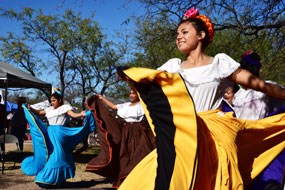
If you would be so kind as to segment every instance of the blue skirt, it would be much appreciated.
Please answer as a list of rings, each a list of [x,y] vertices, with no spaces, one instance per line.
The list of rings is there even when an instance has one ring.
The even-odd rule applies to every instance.
[[[23,105],[24,109],[26,118],[30,126],[30,131],[32,138],[32,140],[34,155],[28,157],[24,159],[21,165],[21,168],[24,174],[31,176],[36,176],[35,181],[39,186],[44,187],[48,187],[52,186],[59,187],[66,182],[66,179],[74,177],[75,173],[75,164],[73,156],[73,151],[78,144],[91,132],[95,130],[95,121],[91,111],[87,111],[85,120],[84,125],[80,127],[72,128],[56,125],[48,126],[44,123],[24,106]]]

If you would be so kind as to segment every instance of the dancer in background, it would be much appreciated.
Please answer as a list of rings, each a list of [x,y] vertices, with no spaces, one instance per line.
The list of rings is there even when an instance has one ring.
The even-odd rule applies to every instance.
[[[240,87],[236,84],[231,83],[228,87],[225,88],[225,90],[222,103],[222,108],[221,108],[223,112],[233,112],[234,116],[236,116],[235,111],[233,105],[233,101],[235,93],[238,91]]]
[[[237,118],[251,120],[255,120],[262,119],[266,117],[275,115],[280,113],[285,112],[281,107],[285,102],[271,97],[261,92],[242,86],[239,90],[235,93],[233,102],[234,106],[235,113],[237,114]],[[259,189],[257,190],[281,189],[282,182],[283,178],[283,173],[285,170],[285,148],[264,170],[252,183],[248,190],[252,190]],[[244,53],[240,62],[242,68],[250,72],[254,75],[259,77],[262,65],[260,56],[256,52],[249,50]],[[271,81],[266,81],[271,83],[278,84]]]
[[[236,92],[234,96],[233,103],[235,111],[237,118],[250,120],[254,120],[261,119],[265,117],[271,113],[279,109],[285,102],[267,95],[267,94],[250,88],[244,85],[241,85],[241,88]],[[246,70],[255,76],[259,78],[260,70],[262,66],[261,59],[259,55],[251,50],[244,53],[240,62],[240,67],[245,70]],[[266,83],[270,83],[275,85],[279,85],[272,81],[266,80]]]
[[[64,105],[62,96],[60,90],[55,88],[55,92],[50,97],[51,106],[43,110],[35,110],[29,106],[30,110],[29,110],[24,106],[24,111],[30,127],[34,152],[34,155],[26,158],[21,165],[22,170],[26,175],[35,176],[35,181],[40,187],[51,188],[55,188],[62,187],[68,178],[73,178],[75,174],[75,165],[73,155],[73,151],[78,143],[80,143],[89,133],[95,129],[95,125],[93,116],[90,111],[87,112],[83,111],[79,113],[73,113],[71,105]],[[74,118],[85,117],[84,124],[82,127],[71,128],[65,126],[67,116],[74,117]],[[34,113],[40,115],[45,115],[48,121],[48,125],[42,122]]]
[[[38,110],[34,109],[31,105],[29,108],[32,112],[38,115],[43,115],[47,118],[49,125],[66,125],[67,120],[67,116],[69,116],[73,118],[77,118],[84,117],[85,115],[85,111],[79,112],[81,113],[76,113],[72,111],[73,108],[69,105],[64,104],[64,102],[62,96],[62,95],[59,89],[55,89],[55,92],[51,95],[50,100],[50,102],[51,106],[45,109],[41,110]]]
[[[175,58],[171,59],[157,70],[141,68],[118,68],[118,72],[122,79],[130,82],[137,90],[142,101],[144,110],[149,123],[155,134],[157,148],[148,155],[134,168],[118,189],[230,189],[246,189],[252,181],[283,149],[285,145],[285,120],[282,114],[257,121],[240,120],[230,115],[220,111],[224,90],[228,85],[229,81],[261,91],[275,98],[285,99],[285,89],[277,85],[266,82],[247,71],[240,68],[240,64],[224,53],[217,54],[213,57],[208,55],[204,52],[207,46],[212,42],[214,35],[214,27],[210,19],[204,15],[200,15],[197,9],[191,8],[185,14],[177,29],[176,45],[180,52],[185,55],[185,60]]]
[[[110,177],[114,179],[113,187],[118,187],[135,166],[140,161],[155,148],[155,141],[154,136],[145,118],[145,115],[137,93],[134,89],[130,89],[129,101],[121,104],[116,104],[111,101],[102,95],[92,96],[87,100],[90,109],[95,110],[95,116],[98,120],[98,126],[97,130],[100,140],[100,145],[102,143],[100,154],[89,162],[87,166],[87,171],[95,172],[106,177]],[[110,109],[114,110],[116,113],[115,117],[110,114],[108,110],[103,107],[102,102]],[[115,122],[110,125],[109,121]],[[120,133],[116,132],[113,131],[120,131]],[[111,154],[111,156],[105,156]],[[107,163],[102,165],[104,162]]]

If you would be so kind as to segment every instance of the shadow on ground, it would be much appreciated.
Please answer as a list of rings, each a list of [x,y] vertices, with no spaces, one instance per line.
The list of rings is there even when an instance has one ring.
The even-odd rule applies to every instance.
[[[88,188],[92,187],[96,185],[103,184],[113,183],[114,182],[110,179],[106,179],[106,178],[102,180],[92,180],[88,181],[72,182],[68,182],[61,188],[65,189],[68,188],[66,189],[75,188]],[[105,190],[105,189],[112,190],[116,188],[114,188],[101,188]]]
[[[100,151],[100,148],[98,147],[84,147],[79,145],[79,147],[76,147],[76,148],[73,153],[75,162],[78,163],[87,163],[92,159],[97,156]],[[21,152],[15,151],[11,151],[5,152],[4,158],[4,162],[10,162],[21,163],[26,157],[33,156],[33,152],[32,150],[28,150],[28,151]]]
[[[2,167],[2,163],[0,161],[0,189],[41,189],[34,181],[34,176],[28,176],[24,175],[21,171],[21,166],[20,168],[21,163],[26,157],[33,156],[33,150],[31,144],[25,145],[24,152],[6,151],[4,159],[4,167],[5,169],[3,174],[1,174]],[[74,159],[76,164],[77,172],[76,176],[80,176],[74,181],[68,181],[60,188],[57,187],[57,189],[85,189],[108,190],[113,190],[112,185],[112,180],[101,176],[96,177],[92,174],[86,176],[85,170],[86,164],[92,159],[97,156],[101,149],[98,146],[84,147],[80,145],[75,148],[74,153]],[[47,189],[54,189],[56,188],[50,187]]]

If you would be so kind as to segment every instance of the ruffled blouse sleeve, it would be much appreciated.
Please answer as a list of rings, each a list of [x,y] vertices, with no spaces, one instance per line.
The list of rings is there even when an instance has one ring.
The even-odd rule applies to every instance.
[[[171,58],[173,59],[169,59],[168,61],[158,68],[157,69],[157,70],[171,72],[169,73],[174,73],[180,70],[181,68],[180,66],[182,61],[180,59],[176,58]]]
[[[213,62],[215,66],[218,76],[218,78],[225,78],[229,76],[240,67],[240,64],[233,59],[231,57],[224,53],[220,53],[215,56]]]

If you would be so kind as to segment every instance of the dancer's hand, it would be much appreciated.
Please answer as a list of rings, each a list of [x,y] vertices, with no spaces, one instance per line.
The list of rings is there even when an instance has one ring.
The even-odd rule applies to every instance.
[[[101,94],[97,94],[97,95],[100,100],[104,98]]]
[[[86,115],[86,111],[81,111],[81,117],[85,117]]]

